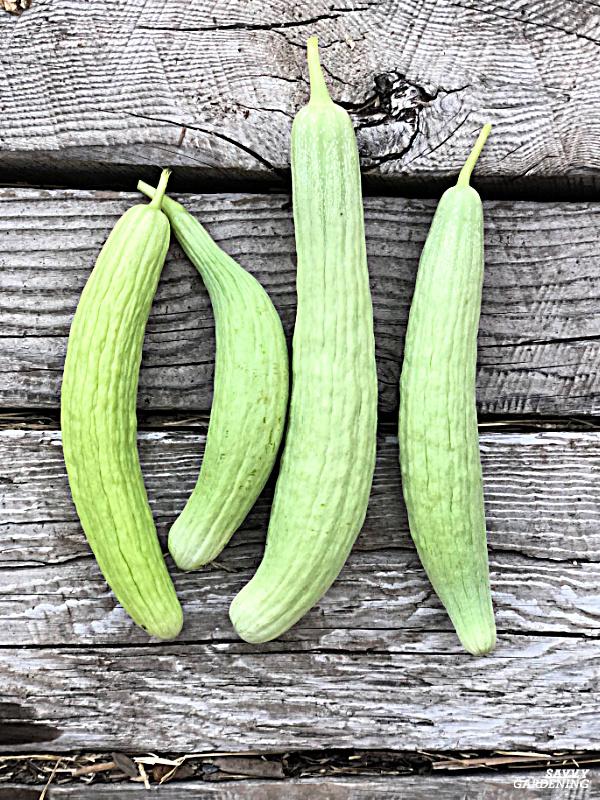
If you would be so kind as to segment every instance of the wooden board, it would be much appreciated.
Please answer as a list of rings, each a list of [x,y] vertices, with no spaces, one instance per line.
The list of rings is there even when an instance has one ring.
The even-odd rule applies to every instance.
[[[0,574],[0,672],[4,679],[0,719],[0,748],[67,750],[84,748],[146,750],[251,749],[272,750],[346,746],[439,749],[466,748],[574,748],[597,740],[600,730],[597,718],[600,601],[598,594],[600,433],[488,434],[481,437],[490,530],[492,582],[500,633],[498,650],[488,658],[474,659],[464,654],[422,572],[409,539],[400,497],[397,444],[390,432],[381,431],[378,464],[367,525],[343,573],[329,593],[302,622],[278,641],[257,648],[238,641],[226,617],[229,600],[247,579],[260,556],[269,492],[214,568],[176,577],[187,617],[183,635],[176,643],[149,642],[116,606],[86,548],[69,500],[58,434],[50,431],[4,431],[0,433],[1,501],[4,519]],[[182,505],[196,476],[202,445],[198,434],[150,431],[140,436],[142,460],[155,513],[163,532]]]
[[[597,747],[600,664],[600,432],[481,433],[492,583],[499,630],[498,650],[476,660],[463,653],[415,555],[402,506],[394,425],[404,332],[417,263],[436,202],[370,195],[364,203],[376,328],[381,424],[377,470],[365,528],[339,580],[302,622],[277,641],[257,648],[238,641],[227,618],[228,603],[259,563],[272,493],[271,483],[231,544],[214,565],[197,573],[175,576],[187,619],[181,638],[166,644],[147,639],[117,606],[87,548],[69,497],[56,421],[68,329],[79,295],[107,232],[136,195],[111,191],[134,188],[137,177],[156,179],[159,165],[175,166],[172,189],[205,191],[183,198],[221,244],[265,284],[291,334],[295,313],[294,248],[290,201],[286,194],[216,194],[233,189],[289,190],[289,136],[292,117],[307,98],[304,41],[317,32],[332,96],[349,110],[356,128],[367,194],[437,196],[456,174],[484,120],[495,124],[474,179],[492,201],[486,204],[486,274],[479,344],[477,400],[480,416],[513,421],[522,415],[551,416],[565,429],[571,416],[593,417],[600,410],[600,257],[599,150],[600,13],[597,0],[383,0],[206,2],[139,0],[107,5],[93,0],[38,0],[19,18],[0,12],[0,185],[71,186],[71,190],[0,188],[0,752],[263,751],[350,748],[425,750],[567,750]],[[215,334],[210,305],[198,275],[173,245],[147,329],[139,398],[141,459],[161,540],[193,487],[205,442],[199,423],[211,408]],[[168,797],[326,798],[393,797],[557,797],[556,791],[514,787],[515,774],[463,776],[187,783],[160,789]],[[146,797],[142,786],[52,786],[47,796],[108,800],[118,793]],[[37,800],[42,787],[0,785],[0,800]],[[42,430],[8,430],[15,415],[47,416]],[[195,417],[185,431],[165,428],[175,415]],[[572,798],[597,796],[597,780],[590,789],[567,790]]]
[[[198,782],[161,786],[158,797],[165,800],[199,800],[203,798],[218,798],[222,800],[316,800],[370,800],[375,797],[384,800],[429,800],[433,796],[442,800],[520,800],[568,798],[572,800],[586,800],[600,796],[600,782],[598,772],[590,771],[588,778],[581,778],[581,786],[568,789],[536,787],[547,777],[544,771],[514,771],[503,775],[487,774],[440,776],[419,776],[324,779],[320,780],[308,779],[281,783],[269,781],[220,782],[216,784]],[[53,787],[48,800],[63,798],[71,800],[118,800],[122,797],[143,800],[157,796],[156,790],[145,791],[142,786],[122,785],[112,786],[86,786]],[[573,771],[573,778],[584,773]],[[526,781],[531,781],[533,785],[530,789]]]
[[[478,403],[481,414],[598,414],[600,409],[600,319],[596,311],[600,290],[600,204],[548,204],[498,201],[486,204],[487,265],[479,341]],[[101,246],[116,219],[140,195],[99,192],[19,190],[0,190],[0,367],[3,377],[0,387],[0,405],[56,409],[70,321],[80,293]],[[213,314],[200,277],[174,244],[167,262],[147,331],[139,398],[139,408],[202,411],[210,408],[214,361]],[[397,409],[399,376],[405,327],[419,256],[436,203],[392,198],[365,199],[370,274],[374,304],[381,410],[390,413]],[[292,331],[295,312],[295,279],[293,230],[288,196],[212,195],[185,197],[186,205],[203,221],[218,242],[261,280],[280,312],[288,337]]]
[[[50,752],[118,749],[128,752],[171,750],[272,751],[350,747],[424,750],[507,749],[567,750],[593,746],[598,740],[598,722],[600,645],[597,638],[503,635],[494,656],[476,659],[458,651],[453,634],[412,631],[381,636],[357,629],[358,649],[351,650],[347,632],[321,649],[304,650],[292,640],[252,648],[233,643],[195,644],[190,642],[151,646],[0,648],[0,671],[3,677],[3,700],[0,711],[4,751]]]
[[[486,434],[481,437],[494,597],[500,629],[529,634],[599,635],[600,631],[600,433],[546,434],[520,435]],[[68,489],[58,432],[0,431],[0,506],[2,510],[0,562],[0,646],[22,645],[146,643],[147,638],[116,604],[101,576],[80,529]],[[452,630],[426,579],[409,537],[400,484],[397,441],[391,429],[380,433],[375,479],[366,523],[342,576],[326,596],[289,637],[290,643],[302,639],[305,647],[324,647],[327,642],[356,647],[354,628],[375,629],[383,647],[388,635],[401,636],[414,630]],[[272,481],[244,524],[215,565],[200,572],[176,575],[177,586],[185,606],[186,624],[181,639],[191,641],[236,640],[226,613],[231,598],[251,576],[262,551],[272,493]],[[141,458],[150,499],[163,541],[169,526],[183,506],[196,480],[205,438],[198,433],[154,432],[140,435]]]
[[[308,35],[319,34],[331,94],[352,111],[366,175],[399,181],[406,187],[438,184],[455,175],[481,125],[490,119],[495,131],[477,170],[481,185],[513,194],[520,190],[571,192],[574,197],[597,190],[600,159],[597,145],[600,21],[594,0],[562,0],[427,2],[379,0],[365,2],[313,0],[284,4],[270,0],[219,3],[133,0],[116,5],[82,0],[37,1],[20,18],[0,15],[1,61],[5,78],[0,85],[0,180],[112,184],[153,164],[174,164],[181,181],[249,179],[286,180],[291,118],[308,97],[304,47]]]

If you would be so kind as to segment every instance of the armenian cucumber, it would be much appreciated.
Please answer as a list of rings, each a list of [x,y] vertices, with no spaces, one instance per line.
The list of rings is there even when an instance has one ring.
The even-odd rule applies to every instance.
[[[273,468],[284,428],[289,384],[287,347],[281,321],[269,297],[258,281],[238,264],[216,244],[201,224],[180,203],[164,196],[162,207],[181,246],[199,272],[207,288],[213,307],[216,331],[216,357],[213,401],[203,461],[196,486],[181,514],[172,526],[169,536],[169,549],[177,565],[183,570],[192,570],[211,561],[217,556],[249,512]],[[137,187],[150,197],[156,190],[140,181]]]
[[[135,205],[121,217],[105,243],[82,293],[70,330],[61,394],[61,422],[64,454],[71,491],[83,529],[105,578],[119,601],[135,622],[151,634],[165,639],[176,637],[182,626],[182,611],[162,555],[144,485],[137,452],[136,397],[144,331],[169,243],[169,222],[160,209],[160,199],[165,190],[169,172],[163,171],[156,198],[148,205]]]
[[[293,124],[291,153],[294,215],[297,251],[297,313],[293,342],[293,376],[288,428],[269,526],[264,557],[253,578],[234,599],[229,615],[240,637],[250,642],[266,642],[285,632],[319,600],[338,575],[364,522],[375,463],[377,388],[372,310],[366,256],[359,161],[353,128],[348,113],[331,101],[320,68],[317,41],[313,36],[307,44],[311,91],[309,103],[297,114]]]
[[[480,311],[484,265],[482,202],[477,192],[469,185],[470,175],[491,128],[485,125],[455,185],[444,193],[438,206],[420,260],[408,323],[400,388],[399,437],[403,492],[407,507],[411,534],[423,565],[434,589],[445,607],[465,649],[476,656],[493,650],[496,636],[489,580],[484,504],[475,401],[476,347]]]

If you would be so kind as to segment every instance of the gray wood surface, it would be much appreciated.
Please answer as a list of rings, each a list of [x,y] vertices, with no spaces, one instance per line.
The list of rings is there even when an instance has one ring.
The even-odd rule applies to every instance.
[[[136,177],[156,178],[158,165],[175,166],[173,185],[208,192],[236,187],[289,186],[289,135],[292,116],[307,98],[304,43],[317,32],[332,95],[353,114],[368,191],[435,195],[454,177],[483,121],[495,124],[474,179],[491,196],[569,197],[580,202],[493,201],[486,204],[487,265],[479,342],[478,407],[481,414],[583,416],[599,414],[600,205],[581,201],[599,196],[600,152],[597,145],[600,14],[597,0],[385,0],[205,2],[131,0],[126,3],[36,0],[19,18],[0,12],[0,184],[77,186],[77,190],[0,189],[0,416],[6,425],[11,408],[56,414],[68,328],[78,297],[108,230],[137,195],[79,188],[134,187]],[[496,653],[476,660],[463,653],[424,575],[407,532],[393,427],[381,427],[377,470],[366,526],[338,582],[303,621],[278,641],[255,648],[236,639],[227,617],[228,601],[250,576],[262,549],[272,489],[269,485],[242,529],[216,564],[197,573],[175,576],[187,616],[183,635],[173,644],[148,640],[117,606],[87,548],[70,500],[57,430],[0,430],[0,751],[290,750],[326,747],[420,749],[575,749],[600,747],[599,697],[600,659],[600,433],[482,433],[492,583],[500,636]],[[205,415],[210,408],[214,353],[212,312],[198,275],[173,245],[147,330],[139,399],[140,410]],[[395,412],[405,324],[419,255],[435,202],[370,196],[365,203],[382,413]],[[204,194],[184,198],[218,241],[265,284],[290,335],[295,311],[293,228],[288,195]],[[514,789],[513,774],[287,782],[248,781],[162,787],[161,797],[277,798],[442,797],[597,797],[597,775],[590,791]],[[162,540],[196,480],[204,442],[201,431],[142,431],[139,447],[152,505]],[[142,786],[51,788],[47,798],[147,796]],[[0,785],[0,800],[34,800],[37,788]]]
[[[496,201],[486,204],[487,265],[479,342],[478,402],[480,412],[491,414],[597,414],[600,409],[600,320],[596,311],[600,295],[600,205]],[[77,300],[101,246],[116,219],[139,195],[101,192],[21,190],[0,189],[0,405],[57,409],[68,330]],[[209,410],[214,362],[213,314],[201,280],[176,245],[172,245],[147,331],[139,398],[141,409]],[[417,264],[435,204],[428,201],[369,197],[365,200],[370,271],[375,315],[381,411],[396,410],[404,331]],[[289,336],[295,315],[294,243],[289,197],[281,195],[212,195],[185,197],[191,211],[197,214],[219,243],[262,281],[278,308]]]
[[[154,789],[147,791],[140,785],[73,787],[56,787],[51,790],[49,800],[63,798],[71,800],[118,800],[122,797],[142,800],[158,797],[165,800],[188,800],[206,798],[218,798],[222,800],[280,800],[370,800],[375,797],[390,800],[430,800],[434,797],[444,800],[535,800],[586,800],[600,796],[600,778],[597,772],[589,772],[589,787],[585,784],[578,788],[522,788],[517,783],[528,779],[543,780],[546,776],[545,771],[513,771],[507,774],[446,775],[390,777],[309,779],[281,783],[264,781],[230,782],[213,784],[202,782],[162,786],[158,792]]]
[[[346,630],[320,648],[306,650],[292,640],[251,648],[232,643],[197,644],[190,642],[151,646],[0,648],[0,671],[4,683],[0,716],[4,739],[0,750],[50,752],[117,749],[127,752],[161,751],[280,751],[334,747],[388,748],[412,750],[472,750],[505,749],[570,750],[597,746],[600,666],[600,641],[581,637],[503,635],[493,656],[476,659],[458,651],[453,634],[405,631],[398,637],[356,629],[361,646],[353,652]]]
[[[485,434],[481,436],[494,598],[500,629],[533,635],[545,633],[586,636],[600,634],[600,433],[544,434],[519,435]],[[147,636],[131,622],[107,589],[80,529],[68,489],[59,433],[51,431],[0,431],[0,495],[2,547],[0,551],[0,645],[73,645],[147,643]],[[366,523],[343,574],[326,596],[284,640],[287,647],[327,647],[363,649],[362,628],[370,630],[382,649],[414,631],[452,630],[426,579],[409,537],[400,486],[397,442],[390,429],[380,433],[376,473]],[[216,564],[199,572],[175,575],[185,609],[184,641],[236,641],[226,613],[231,598],[251,576],[262,551],[272,492],[270,485]],[[141,459],[153,511],[162,537],[186,501],[197,475],[205,438],[198,433],[150,432],[140,435]]]
[[[340,0],[335,6],[323,0],[284,4],[270,0],[219,3],[133,0],[117,5],[80,0],[37,0],[22,17],[0,16],[4,79],[0,85],[0,170],[4,180],[64,180],[68,168],[68,180],[111,180],[153,164],[176,165],[181,176],[231,180],[234,176],[278,180],[287,169],[291,118],[307,98],[304,46],[308,35],[319,34],[331,94],[352,110],[366,173],[401,180],[406,187],[454,176],[482,122],[493,121],[495,131],[478,167],[480,182],[512,192],[525,188],[571,190],[575,196],[598,187],[599,150],[597,146],[600,21],[595,0],[479,0],[412,3],[408,0]]]
[[[500,632],[498,649],[489,657],[475,660],[462,652],[422,572],[409,539],[399,493],[396,441],[383,429],[372,501],[365,529],[339,580],[313,611],[281,640],[255,648],[236,639],[227,618],[227,605],[259,559],[269,492],[214,567],[176,578],[187,620],[181,639],[173,643],[149,642],[116,606],[83,542],[68,495],[58,433],[50,431],[5,431],[0,433],[1,495],[4,522],[0,574],[0,673],[3,677],[3,699],[0,705],[0,748],[66,750],[85,748],[140,750],[256,749],[273,750],[323,747],[468,748],[574,748],[600,740],[597,712],[600,671],[598,542],[600,433],[485,434],[481,441],[486,477],[493,590]],[[155,514],[163,531],[183,503],[196,474],[202,447],[198,434],[175,432],[144,432],[140,438],[143,465]]]

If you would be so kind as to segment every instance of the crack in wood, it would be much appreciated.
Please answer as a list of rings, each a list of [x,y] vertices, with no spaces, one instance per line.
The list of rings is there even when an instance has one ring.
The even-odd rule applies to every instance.
[[[129,111],[123,112],[128,116],[154,122],[158,122],[176,127],[203,133],[209,136],[214,136],[228,143],[244,152],[252,157],[275,174],[281,176],[285,171],[276,167],[263,156],[248,146],[216,130],[212,130],[195,125],[188,122],[184,123],[164,118],[160,118],[144,115]]]
[[[522,14],[518,17],[514,16],[513,9],[494,4],[491,8],[483,6],[479,4],[473,4],[469,5],[458,2],[451,2],[452,6],[463,8],[463,9],[476,11],[483,14],[514,22],[519,25],[532,26],[548,30],[556,31],[594,44],[600,47],[600,41],[588,35],[556,25],[548,21],[538,22],[529,18],[524,17],[525,8],[522,9]],[[501,11],[507,12],[505,14],[498,13]]]
[[[154,26],[142,24],[136,24],[136,30],[157,31],[174,31],[187,33],[229,31],[238,31],[242,30],[253,31],[273,31],[286,30],[310,26],[322,21],[331,21],[336,20],[346,14],[354,14],[368,10],[380,3],[374,3],[364,6],[350,9],[332,8],[332,13],[324,13],[311,18],[269,23],[256,23],[238,22],[196,26],[179,25],[175,27],[171,26]]]

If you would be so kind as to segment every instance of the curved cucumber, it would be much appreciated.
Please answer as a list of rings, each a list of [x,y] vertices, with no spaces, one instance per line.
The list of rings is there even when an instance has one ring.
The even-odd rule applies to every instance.
[[[71,326],[63,378],[61,401],[61,421],[64,455],[72,494],[83,529],[104,575],[119,601],[135,622],[151,634],[164,638],[176,637],[182,626],[182,612],[162,555],[144,485],[137,452],[136,397],[144,331],[169,243],[169,222],[159,208],[169,174],[166,170],[161,177],[159,196],[149,205],[135,205],[121,217],[104,245],[82,294]]]
[[[440,199],[421,258],[408,323],[400,388],[399,434],[403,489],[409,518],[410,530],[423,565],[434,588],[448,612],[464,648],[473,654],[484,654],[495,646],[495,625],[490,592],[483,493],[475,399],[476,347],[484,266],[482,205],[479,195],[469,184],[470,174],[491,128],[485,126],[457,182]]]
[[[162,207],[181,246],[201,275],[209,293],[214,312],[217,344],[213,402],[203,461],[196,486],[184,509],[172,527],[169,536],[169,549],[177,565],[184,570],[196,569],[216,558],[249,512],[273,468],[284,428],[289,385],[287,345],[280,319],[268,295],[259,283],[216,244],[203,227],[181,204],[165,196]],[[137,188],[152,197],[156,190],[141,181]]]
[[[266,642],[285,632],[319,600],[338,575],[364,522],[375,463],[377,390],[372,311],[367,268],[358,151],[349,115],[330,100],[321,72],[316,37],[307,42],[312,97],[295,118],[292,131],[292,170],[294,215],[298,261],[297,274],[298,309],[293,340],[293,377],[289,423],[270,521],[264,557],[254,577],[235,598],[229,611],[238,635],[250,642]]]

